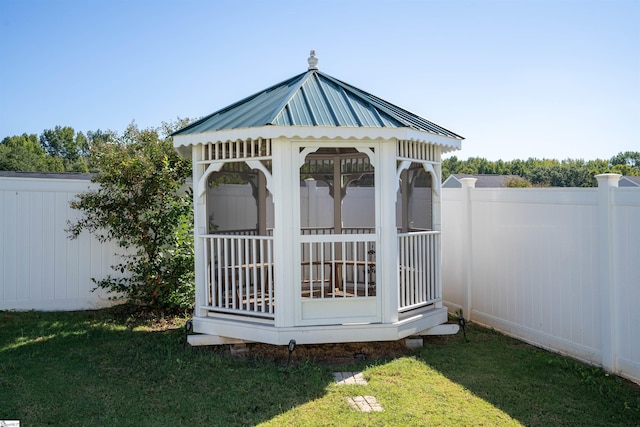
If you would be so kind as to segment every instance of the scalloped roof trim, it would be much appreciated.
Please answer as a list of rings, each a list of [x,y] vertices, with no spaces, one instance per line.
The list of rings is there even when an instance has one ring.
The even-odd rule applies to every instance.
[[[445,148],[444,152],[461,149],[461,140],[407,128],[361,128],[307,126],[309,127],[273,126],[268,126],[239,129],[233,129],[173,136],[174,147],[179,148],[187,147],[199,144],[226,142],[250,139],[276,139],[280,138],[293,139],[312,139],[319,140],[326,139],[333,140],[337,139],[348,140],[388,140],[393,139],[423,142],[441,146]]]

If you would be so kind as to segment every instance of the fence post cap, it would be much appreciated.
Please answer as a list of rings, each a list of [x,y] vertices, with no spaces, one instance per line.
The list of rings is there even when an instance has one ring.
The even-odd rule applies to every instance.
[[[611,187],[618,187],[618,183],[622,175],[615,173],[607,173],[603,174],[594,175],[598,183],[598,187],[602,187],[606,186]]]
[[[475,183],[476,185],[477,178],[467,177],[463,178],[460,178],[459,181],[461,182],[462,186],[462,188],[475,188]]]

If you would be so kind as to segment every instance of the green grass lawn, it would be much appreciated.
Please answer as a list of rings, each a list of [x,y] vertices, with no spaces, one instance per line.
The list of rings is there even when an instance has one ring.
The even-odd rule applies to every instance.
[[[74,313],[0,312],[0,419],[20,419],[23,426],[56,425],[135,425],[234,426],[239,425],[416,426],[449,425],[629,426],[640,425],[640,389],[636,385],[592,367],[555,355],[472,324],[468,328],[469,343],[460,336],[426,338],[424,348],[387,357],[367,357],[364,361],[348,357],[332,359],[316,357],[299,345],[287,367],[287,349],[260,345],[242,359],[230,357],[228,346],[183,348],[185,319],[138,320],[113,309]],[[373,395],[385,411],[364,413],[349,408],[347,396]],[[369,384],[339,386],[333,383],[333,371],[362,371]],[[325,353],[348,351],[352,347],[324,346]]]

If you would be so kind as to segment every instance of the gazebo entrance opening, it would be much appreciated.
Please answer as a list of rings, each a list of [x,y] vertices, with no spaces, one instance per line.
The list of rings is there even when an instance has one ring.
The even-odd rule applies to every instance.
[[[416,162],[412,162],[408,169],[402,171],[400,178],[400,183],[397,195],[396,210],[397,208],[397,224],[398,232],[402,233],[428,231],[433,230],[433,196],[432,175],[426,171],[422,164]]]
[[[253,168],[243,161],[230,161],[217,164],[214,171],[208,175],[206,188],[206,222],[207,234],[203,236],[206,265],[205,285],[207,309],[220,315],[238,315],[251,318],[255,321],[272,323],[275,315],[275,298],[273,250],[273,199],[266,186],[265,172],[271,174],[271,160],[261,160],[259,164],[252,162]]]
[[[376,224],[376,195],[374,159],[376,150],[371,147],[352,148],[338,147],[300,147],[300,190],[300,284],[297,301],[301,306],[298,324],[309,325],[381,321],[379,294],[376,282],[376,249],[377,245]]]
[[[434,203],[439,200],[439,186],[436,182],[438,175],[435,168],[440,166],[434,162],[428,161],[397,160],[397,166],[400,178],[396,203],[396,226],[398,233],[398,246],[397,250],[398,268],[398,312],[400,318],[405,318],[441,300],[440,256],[440,245],[439,216],[434,215],[439,212],[439,208],[434,208]]]

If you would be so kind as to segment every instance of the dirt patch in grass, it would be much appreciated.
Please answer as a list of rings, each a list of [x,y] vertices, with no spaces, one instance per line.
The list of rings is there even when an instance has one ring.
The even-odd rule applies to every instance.
[[[112,318],[132,329],[139,329],[147,331],[164,331],[174,329],[183,328],[189,316],[189,313],[167,313],[159,311],[148,310],[128,304],[122,304],[108,309]]]
[[[387,360],[411,354],[412,350],[405,345],[405,339],[394,341],[314,344],[297,345],[291,355],[290,362],[293,365],[308,361],[328,365],[345,365],[359,362],[365,360]],[[160,312],[146,311],[126,304],[110,308],[111,315],[121,323],[126,324],[128,328],[150,331],[162,331],[180,329],[184,330],[188,315],[180,316]],[[228,353],[231,357],[253,360],[264,360],[285,363],[289,361],[289,351],[286,345],[279,346],[259,343],[248,343],[244,345],[226,345]],[[423,336],[425,346],[430,345],[445,345],[453,340],[458,340],[463,338],[455,336]]]
[[[411,350],[406,347],[403,340],[384,342],[369,342],[326,344],[315,344],[297,345],[291,356],[291,364],[297,364],[307,360],[317,363],[335,365],[350,364],[365,360],[381,360],[398,357],[409,354]],[[269,360],[286,363],[289,357],[288,347],[256,343],[245,344],[244,352],[242,346],[231,347],[231,354],[238,357],[260,360]]]
[[[395,341],[317,344],[297,345],[291,356],[291,364],[307,360],[323,364],[337,365],[348,364],[364,360],[387,360],[412,354],[413,350],[409,349],[405,344],[405,338]],[[245,344],[246,350],[242,352],[242,346],[234,356],[238,357],[286,362],[289,355],[287,346],[278,346],[256,343]],[[439,345],[445,345],[454,341],[465,341],[461,334],[443,336],[422,336],[424,346]]]

